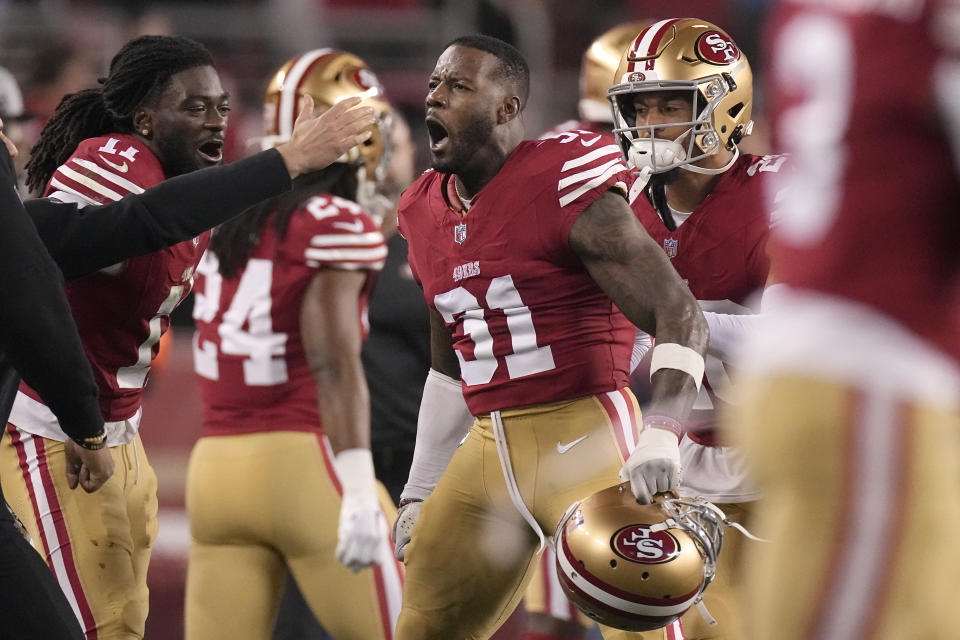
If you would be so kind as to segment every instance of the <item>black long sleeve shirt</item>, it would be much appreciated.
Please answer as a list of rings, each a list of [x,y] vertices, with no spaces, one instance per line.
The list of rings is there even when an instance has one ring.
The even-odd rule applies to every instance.
[[[289,174],[278,151],[266,151],[224,167],[210,168],[172,178],[138,195],[131,195],[108,205],[83,207],[46,200],[21,201],[15,191],[12,159],[0,143],[0,418],[5,426],[21,377],[40,394],[71,438],[96,436],[104,427],[97,400],[97,389],[62,287],[62,277],[73,279],[137,255],[162,249],[191,238],[241,213],[244,209],[290,188]]]

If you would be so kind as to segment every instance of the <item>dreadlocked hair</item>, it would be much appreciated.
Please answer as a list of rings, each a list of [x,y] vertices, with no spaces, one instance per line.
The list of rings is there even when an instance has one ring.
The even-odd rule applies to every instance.
[[[328,194],[356,201],[358,186],[357,167],[342,163],[335,163],[322,170],[302,175],[293,180],[293,188],[285,194],[269,199],[251,207],[237,217],[219,226],[214,230],[209,247],[218,258],[220,274],[226,278],[234,278],[246,264],[255,246],[259,243],[263,229],[269,220],[275,230],[278,242],[284,238],[292,216],[310,197],[321,194]]]
[[[111,61],[107,77],[99,79],[100,86],[64,96],[44,128],[26,166],[28,187],[32,192],[41,193],[57,168],[65,162],[83,140],[111,133],[130,133],[134,132],[133,117],[137,108],[158,98],[168,86],[172,76],[182,71],[202,66],[214,66],[212,57],[204,45],[187,38],[176,36],[142,36],[126,43]]]

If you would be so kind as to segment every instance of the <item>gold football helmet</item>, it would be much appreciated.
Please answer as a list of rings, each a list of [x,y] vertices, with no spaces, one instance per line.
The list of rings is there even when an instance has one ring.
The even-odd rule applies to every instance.
[[[625,49],[635,38],[640,31],[650,24],[648,20],[620,24],[605,32],[593,41],[582,57],[579,82],[580,96],[578,107],[580,118],[587,121],[613,123],[606,97],[608,88],[615,81],[615,72]]]
[[[704,499],[688,500],[659,496],[649,505],[638,505],[627,482],[601,491],[571,505],[560,522],[555,537],[558,577],[565,594],[584,613],[601,624],[630,631],[643,631],[661,628],[673,622],[699,601],[714,575],[723,535],[724,515]]]
[[[622,54],[613,85],[607,92],[614,119],[614,132],[629,164],[638,170],[648,167],[652,173],[661,173],[677,167],[701,173],[721,173],[731,166],[739,154],[738,142],[752,131],[752,72],[745,56],[729,35],[715,25],[698,18],[660,20],[641,31]],[[692,121],[663,125],[637,126],[634,96],[639,93],[665,90],[692,92],[693,108]],[[722,147],[734,151],[734,158],[721,169],[708,169],[692,164],[719,151]],[[674,141],[657,136],[660,128],[685,126],[689,129]]]
[[[361,58],[346,52],[327,48],[308,51],[285,62],[271,79],[266,91],[264,107],[264,122],[266,134],[261,143],[264,150],[289,140],[297,116],[299,99],[306,93],[313,97],[316,110],[320,112],[349,97],[358,96],[362,98],[362,105],[373,107],[377,122],[369,139],[346,153],[337,161],[361,167],[360,177],[375,185],[383,179],[389,159],[392,119],[391,108],[385,97],[383,88],[375,74]]]

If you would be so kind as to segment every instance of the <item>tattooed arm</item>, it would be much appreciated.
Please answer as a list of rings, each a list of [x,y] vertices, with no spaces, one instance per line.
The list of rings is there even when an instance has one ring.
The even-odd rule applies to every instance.
[[[699,353],[701,366],[708,339],[708,329],[697,302],[670,263],[665,254],[646,232],[622,197],[609,190],[583,211],[570,230],[569,244],[581,259],[590,275],[634,325],[654,336],[659,347],[673,343],[673,349],[691,348],[696,353],[688,352],[695,360]],[[644,414],[644,429],[633,452],[621,471],[621,480],[630,480],[633,492],[640,502],[650,502],[654,493],[676,489],[679,483],[680,465],[678,444],[683,424],[697,396],[700,379],[687,371],[670,367],[657,370],[652,377],[652,399]]]
[[[615,192],[608,191],[588,207],[579,217],[571,229],[569,240],[571,248],[578,254],[592,277],[624,314],[639,328],[654,336],[657,343],[676,343],[690,347],[702,355],[706,349],[708,330],[696,300],[673,268],[663,250],[653,241],[633,214],[625,200]],[[694,382],[689,375],[673,369],[662,369],[653,376],[654,405],[657,410],[680,420],[686,417],[696,396]]]

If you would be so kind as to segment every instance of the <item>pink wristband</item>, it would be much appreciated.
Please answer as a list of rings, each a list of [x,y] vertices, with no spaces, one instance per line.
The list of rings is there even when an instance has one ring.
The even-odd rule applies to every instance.
[[[649,428],[656,428],[666,430],[672,432],[680,440],[683,435],[683,430],[680,422],[673,418],[663,415],[652,415],[648,416],[644,416],[642,422],[644,429]]]

